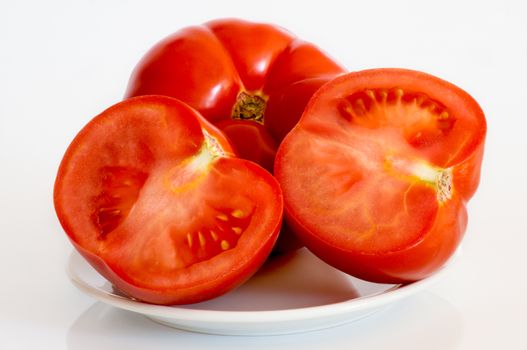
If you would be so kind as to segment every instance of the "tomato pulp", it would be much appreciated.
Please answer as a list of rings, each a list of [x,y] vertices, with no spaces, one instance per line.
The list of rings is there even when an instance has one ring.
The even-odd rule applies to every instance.
[[[190,105],[227,134],[241,157],[256,162],[271,172],[277,147],[289,130],[296,124],[312,94],[327,81],[344,72],[343,68],[312,44],[302,41],[279,27],[233,19],[212,21],[200,26],[188,27],[177,32],[158,43],[144,56],[134,70],[129,82],[126,97],[155,94],[175,97]]]
[[[54,190],[54,200],[56,211],[63,228],[78,251],[104,276],[127,295],[143,301],[159,304],[179,304],[203,301],[222,294],[242,283],[254,273],[268,256],[277,238],[281,222],[283,206],[281,191],[277,182],[267,171],[252,162],[234,157],[228,141],[218,130],[187,105],[174,99],[160,96],[147,96],[129,99],[108,109],[89,122],[74,139],[66,152],[59,169]]]
[[[307,247],[325,261],[344,271],[369,281],[395,283],[414,281],[430,275],[446,262],[456,249],[465,230],[467,218],[465,205],[478,187],[486,130],[486,122],[482,111],[474,99],[458,87],[425,73],[400,69],[374,69],[343,75],[325,85],[313,96],[300,121],[283,141],[276,156],[275,173],[284,193],[286,217]]]

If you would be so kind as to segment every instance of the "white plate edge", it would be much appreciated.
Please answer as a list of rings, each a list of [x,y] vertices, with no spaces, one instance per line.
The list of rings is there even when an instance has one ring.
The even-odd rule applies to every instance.
[[[313,319],[344,314],[365,309],[379,308],[413,294],[425,288],[439,279],[452,264],[452,258],[439,270],[425,279],[401,286],[397,285],[386,291],[381,293],[331,304],[301,308],[277,310],[241,311],[207,310],[182,308],[177,306],[164,306],[144,303],[109,293],[91,285],[82,279],[74,270],[75,259],[83,259],[80,254],[73,250],[68,260],[66,271],[69,278],[76,287],[86,294],[107,304],[130,311],[156,317],[162,317],[185,321],[201,321],[205,319],[209,322],[236,323],[258,323],[291,321]],[[459,254],[456,252],[453,257]]]

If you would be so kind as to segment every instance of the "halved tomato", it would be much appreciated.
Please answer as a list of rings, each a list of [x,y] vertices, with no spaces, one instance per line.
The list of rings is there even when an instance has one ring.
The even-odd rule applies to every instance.
[[[54,198],[56,212],[65,231],[78,251],[104,276],[127,295],[143,301],[159,304],[177,304],[199,302],[222,294],[242,283],[252,275],[267,258],[277,238],[282,218],[283,201],[278,183],[267,171],[252,162],[234,157],[229,143],[221,133],[187,105],[172,98],[157,96],[146,96],[126,100],[108,109],[90,121],[71,143],[61,163],[55,183]]]
[[[400,69],[375,69],[344,75],[326,84],[313,96],[300,121],[284,140],[277,153],[275,172],[284,193],[286,216],[307,247],[327,262],[344,271],[370,281],[396,283],[418,280],[435,272],[454,252],[462,237],[467,222],[465,205],[478,187],[486,130],[486,122],[482,111],[474,99],[458,87],[425,73]]]
[[[162,40],[151,48],[136,66],[130,78],[125,97],[156,94],[174,97],[190,105],[227,135],[241,158],[253,161],[272,172],[277,148],[283,138],[297,122],[313,93],[325,83],[346,70],[313,44],[301,40],[280,27],[262,23],[257,23],[236,19],[219,19],[201,25],[184,28]],[[286,252],[301,246],[289,232],[285,226],[274,251]]]
[[[283,138],[299,119],[309,99],[318,88],[336,76],[343,73],[344,69],[316,47],[295,37],[280,27],[234,19],[222,19],[209,22],[203,25],[184,28],[161,41],[148,51],[135,68],[129,82],[126,97],[145,95],[165,95],[177,98],[199,111],[204,117],[219,127],[230,138],[241,157],[258,163],[271,172],[277,147]]]

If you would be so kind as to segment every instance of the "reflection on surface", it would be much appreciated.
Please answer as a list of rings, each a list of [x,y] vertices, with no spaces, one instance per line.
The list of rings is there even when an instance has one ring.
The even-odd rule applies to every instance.
[[[279,256],[270,260],[248,281],[237,289],[215,299],[197,304],[189,305],[188,308],[209,310],[248,311],[275,310],[324,305],[344,301],[360,296],[354,285],[355,279],[322,262],[304,248],[292,254]]]
[[[385,310],[357,322],[321,331],[291,335],[263,337],[215,336],[181,331],[156,324],[141,315],[117,309],[97,302],[88,309],[72,324],[67,335],[67,345],[70,350],[106,350],[125,349],[129,350],[174,349],[178,348],[187,350],[204,349],[246,350],[248,346],[252,349],[345,349],[358,348],[367,350],[372,349],[416,349],[441,350],[454,348],[461,338],[463,331],[463,322],[459,311],[447,301],[430,292],[423,292],[400,302]]]
[[[247,311],[278,310],[325,305],[349,300],[362,296],[380,293],[392,287],[393,285],[369,283],[350,276],[326,264],[304,248],[290,254],[274,257],[266,262],[246,283],[234,290],[222,296],[209,301],[179,307],[191,309],[229,311]],[[95,274],[94,270],[81,260],[79,264],[85,267],[80,274],[93,286],[99,286],[97,280],[102,281],[101,277]],[[103,280],[99,288],[109,294],[125,296],[108,282]],[[95,275],[95,278],[85,278],[90,275]]]

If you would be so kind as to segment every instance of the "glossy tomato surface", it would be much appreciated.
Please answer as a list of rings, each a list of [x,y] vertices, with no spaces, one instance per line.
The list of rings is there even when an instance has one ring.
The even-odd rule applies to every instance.
[[[104,276],[127,295],[143,301],[159,304],[178,304],[198,302],[223,294],[248,279],[267,258],[277,238],[281,222],[283,206],[282,195],[277,181],[265,170],[252,162],[234,157],[228,141],[218,130],[187,105],[174,99],[160,96],[148,96],[129,99],[108,109],[89,122],[75,138],[64,155],[55,183],[54,200],[56,211],[63,228],[78,251]]]
[[[461,89],[443,80],[421,72],[399,69],[375,69],[352,73],[339,77],[324,86],[313,96],[300,121],[284,140],[276,155],[275,172],[284,192],[286,216],[308,248],[324,260],[342,270],[369,281],[395,283],[414,281],[429,276],[445,263],[458,246],[465,230],[467,219],[465,205],[478,187],[486,130],[486,122],[482,111],[474,99]]]
[[[272,172],[276,149],[283,138],[299,119],[310,97],[324,83],[344,72],[343,68],[312,44],[302,41],[281,28],[267,24],[253,23],[233,18],[208,22],[203,25],[185,28],[164,39],[149,50],[136,67],[129,81],[126,97],[151,94],[172,96],[190,105],[225,132],[232,141],[241,157],[254,161]]]

